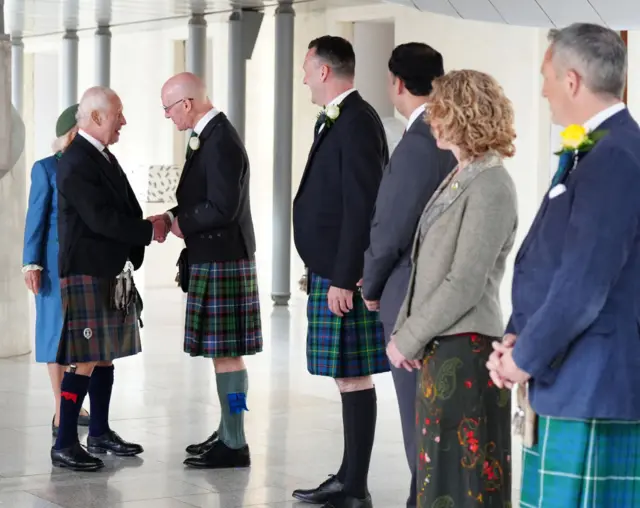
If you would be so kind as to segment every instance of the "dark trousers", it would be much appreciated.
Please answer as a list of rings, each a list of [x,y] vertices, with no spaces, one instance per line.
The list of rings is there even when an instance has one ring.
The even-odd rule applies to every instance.
[[[411,474],[410,494],[407,503],[407,508],[414,508],[416,505],[416,493],[417,483],[416,469],[417,465],[416,432],[415,418],[416,410],[416,397],[418,374],[419,370],[414,370],[410,372],[404,369],[397,369],[391,365],[391,370],[397,397],[400,414],[403,437],[406,455]],[[394,324],[392,323],[383,323],[386,343],[389,343]]]

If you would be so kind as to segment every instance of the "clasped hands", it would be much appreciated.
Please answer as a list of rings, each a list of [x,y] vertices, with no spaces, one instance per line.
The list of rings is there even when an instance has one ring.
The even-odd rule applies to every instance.
[[[495,385],[499,388],[506,388],[510,389],[516,384],[523,384],[527,382],[531,376],[517,366],[513,358],[513,351],[517,338],[514,334],[506,334],[501,342],[493,342],[494,351],[490,356],[486,365],[490,372],[490,376]]]
[[[166,213],[153,216],[146,218],[152,223],[153,229],[153,239],[159,243],[163,243],[170,232],[179,238],[183,239],[184,236],[180,228],[177,216],[172,222],[169,216]]]

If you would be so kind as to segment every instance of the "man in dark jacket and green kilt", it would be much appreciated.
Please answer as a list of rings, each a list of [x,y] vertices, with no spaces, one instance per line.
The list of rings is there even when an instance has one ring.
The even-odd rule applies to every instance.
[[[301,501],[336,508],[371,508],[372,502],[368,490],[367,479],[376,425],[377,404],[372,375],[391,370],[386,357],[384,334],[377,313],[368,311],[358,287],[363,273],[364,254],[369,244],[370,221],[383,170],[388,161],[388,150],[384,128],[376,112],[354,89],[355,57],[351,44],[342,38],[325,36],[311,42],[304,64],[305,82],[310,88],[313,102],[323,108],[314,129],[314,139],[293,208],[294,239],[297,249],[308,270],[307,284],[309,296],[308,303],[307,363],[310,374],[334,378],[341,393],[344,434],[344,448],[342,464],[337,472],[315,489],[294,491],[293,496]]]
[[[244,415],[248,386],[248,378],[243,356],[262,352],[262,340],[260,308],[255,260],[255,238],[249,200],[249,161],[242,140],[226,116],[214,108],[207,97],[205,84],[192,73],[181,73],[168,80],[163,87],[161,95],[166,117],[171,119],[180,131],[191,129],[184,168],[176,192],[177,206],[161,217],[177,236],[185,239],[186,247],[179,262],[181,283],[188,293],[187,304],[184,349],[187,354],[213,359],[221,410],[221,420],[218,427],[206,441],[188,446],[185,465],[201,468],[219,468],[246,467],[250,465],[250,455],[244,432]]]
[[[141,301],[133,283],[131,272],[142,265],[145,248],[154,239],[163,242],[168,231],[165,224],[142,219],[142,211],[124,172],[107,147],[118,141],[121,127],[126,124],[119,97],[109,88],[95,87],[86,91],[78,107],[78,134],[64,153],[58,164],[57,183],[58,190],[59,267],[63,308],[63,326],[57,357],[57,363],[70,366],[62,381],[60,425],[56,442],[51,451],[53,465],[80,471],[96,471],[104,466],[103,461],[88,452],[80,445],[77,430],[78,417],[85,396],[89,393],[91,412],[87,450],[95,454],[110,452],[120,456],[134,456],[144,451],[140,445],[126,442],[110,428],[108,419],[114,374],[113,360],[139,353],[141,348],[138,324]]]

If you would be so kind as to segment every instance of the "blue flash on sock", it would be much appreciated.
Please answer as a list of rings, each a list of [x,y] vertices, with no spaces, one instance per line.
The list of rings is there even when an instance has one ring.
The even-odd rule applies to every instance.
[[[227,396],[231,415],[232,414],[237,414],[244,410],[244,411],[248,411],[246,404],[246,393],[228,393]]]

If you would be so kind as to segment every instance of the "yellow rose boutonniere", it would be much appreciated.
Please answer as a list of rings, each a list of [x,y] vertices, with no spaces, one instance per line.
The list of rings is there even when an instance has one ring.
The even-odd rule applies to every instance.
[[[562,149],[555,154],[558,155],[568,152],[588,152],[600,139],[606,135],[607,131],[600,130],[589,132],[581,125],[572,124],[565,128],[561,133],[562,143]]]

